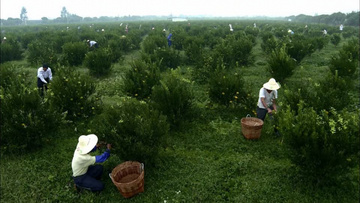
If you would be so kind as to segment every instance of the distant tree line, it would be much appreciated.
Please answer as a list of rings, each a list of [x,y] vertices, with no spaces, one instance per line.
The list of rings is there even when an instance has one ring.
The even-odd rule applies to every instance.
[[[108,16],[96,17],[82,17],[68,12],[64,6],[62,9],[59,17],[55,19],[49,19],[46,17],[42,17],[41,20],[28,20],[26,8],[23,7],[21,11],[20,18],[15,18],[1,19],[1,25],[4,26],[29,25],[32,24],[64,24],[75,23],[98,22],[107,22],[126,21],[149,20],[163,20],[168,18],[165,16],[157,17],[159,16],[143,16],[145,17],[137,16],[109,17]],[[311,23],[315,23],[333,25],[339,25],[341,24],[349,26],[359,26],[359,18],[360,12],[354,12],[346,14],[339,12],[328,15],[323,15],[311,16],[302,14],[295,16],[290,16],[283,19],[283,20],[290,19],[294,22]]]
[[[324,15],[310,16],[301,14],[301,15],[287,17],[290,19],[295,22],[310,23],[315,23],[333,25],[339,25],[341,24],[349,26],[359,26],[359,22],[360,12],[354,12],[346,14],[339,12],[328,15]]]

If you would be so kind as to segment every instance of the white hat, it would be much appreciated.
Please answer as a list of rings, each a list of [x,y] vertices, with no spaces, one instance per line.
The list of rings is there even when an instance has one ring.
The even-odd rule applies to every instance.
[[[6,37],[2,38],[5,40],[6,40]]]
[[[78,145],[77,143],[76,151],[80,154],[86,154],[90,152],[96,145],[98,141],[98,137],[94,134],[90,134],[88,135],[81,135],[78,140]]]
[[[276,90],[280,88],[281,87],[279,83],[278,84],[274,78],[270,78],[272,79],[269,79],[269,81],[263,85],[264,88],[270,90]]]

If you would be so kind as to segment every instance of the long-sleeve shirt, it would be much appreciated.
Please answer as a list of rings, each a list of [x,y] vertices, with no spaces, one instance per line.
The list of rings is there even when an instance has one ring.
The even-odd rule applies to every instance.
[[[49,78],[51,81],[52,79],[52,73],[50,68],[47,68],[46,72],[45,70],[44,72],[43,67],[41,67],[38,69],[37,76],[43,83],[47,83],[48,82],[44,79]]]
[[[82,175],[86,173],[88,169],[89,166],[94,164],[97,163],[101,163],[105,161],[109,158],[110,154],[110,150],[108,149],[106,149],[106,150],[103,154],[95,156],[91,156],[90,154],[83,154],[85,155],[80,154],[75,150],[72,162],[72,167],[73,175],[74,177]],[[90,152],[93,152],[97,150],[96,145],[93,150]]]

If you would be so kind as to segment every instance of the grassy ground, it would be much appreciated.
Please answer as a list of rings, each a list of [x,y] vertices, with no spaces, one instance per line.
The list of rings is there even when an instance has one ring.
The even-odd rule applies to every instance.
[[[34,153],[1,156],[1,202],[302,202],[359,202],[359,168],[354,169],[354,173],[345,175],[341,184],[329,186],[315,187],[308,183],[306,179],[298,175],[297,171],[287,157],[288,149],[283,143],[282,138],[273,134],[269,121],[265,122],[262,132],[261,139],[255,141],[245,140],[241,133],[240,119],[250,112],[244,112],[218,107],[207,108],[208,100],[202,86],[195,85],[197,116],[195,120],[184,123],[179,130],[172,131],[154,166],[149,169],[145,165],[145,192],[130,199],[124,199],[112,183],[107,173],[124,160],[112,154],[109,160],[104,163],[105,172],[102,178],[106,189],[99,194],[84,191],[79,194],[74,190],[71,180],[71,161],[78,137],[82,133],[76,130],[81,128],[81,123],[69,125],[54,133],[54,138],[42,149]],[[338,50],[329,43],[323,50],[319,51],[304,59],[288,82],[295,81],[305,77],[310,77],[317,80],[328,71],[327,64],[328,58]],[[127,62],[139,56],[137,52],[125,57],[125,63],[116,64],[113,68],[113,74],[107,78],[98,79],[97,92],[102,95],[105,104],[116,103],[120,98],[119,77],[129,67]],[[258,43],[254,48],[255,64],[241,69],[246,83],[250,85],[251,90],[256,96],[261,85],[268,80],[270,75],[266,70],[266,59]],[[184,77],[188,77],[187,67],[180,69]]]

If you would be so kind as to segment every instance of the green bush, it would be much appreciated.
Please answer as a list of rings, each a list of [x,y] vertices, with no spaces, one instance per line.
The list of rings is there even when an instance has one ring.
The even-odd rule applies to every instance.
[[[178,78],[172,71],[171,74],[165,77],[164,79],[160,80],[160,84],[153,87],[151,99],[154,103],[155,107],[163,114],[167,116],[167,120],[174,126],[176,126],[181,123],[182,120],[191,119],[190,111],[193,105],[193,101],[194,97],[190,81],[183,79]]]
[[[285,79],[293,74],[293,70],[294,70],[296,66],[295,62],[287,53],[284,46],[280,48],[279,48],[272,52],[268,59],[268,69],[271,75],[278,81],[282,83]]]
[[[169,130],[169,126],[166,121],[166,117],[160,114],[159,111],[152,109],[147,103],[131,98],[125,98],[122,103],[108,108],[99,116],[94,120],[93,125],[96,126],[95,131],[100,138],[104,137],[108,142],[113,144],[113,149],[112,151],[124,160],[133,160],[145,163],[150,167],[157,156],[160,148],[164,145],[166,136],[167,136]]]
[[[327,182],[334,179],[338,176],[348,172],[351,167],[358,165],[359,155],[359,138],[358,134],[359,124],[359,112],[339,111],[332,109],[329,112],[325,110],[318,113],[312,108],[303,108],[301,102],[297,113],[288,107],[280,112],[278,118],[280,131],[284,137],[285,142],[290,146],[291,153],[290,156],[293,163],[301,169],[302,174],[318,183]]]
[[[241,75],[237,72],[233,73],[226,70],[219,70],[214,72],[209,82],[209,96],[212,102],[223,105],[227,106],[237,106],[241,105],[246,109],[253,109],[254,104],[256,103],[253,96],[245,90],[244,81]]]
[[[335,73],[335,71],[338,71],[339,76],[345,77],[349,77],[354,76],[356,77],[355,72],[358,67],[358,59],[353,59],[352,53],[341,50],[338,53],[338,54],[332,56],[330,60],[330,69],[332,73]]]
[[[332,34],[330,39],[331,43],[335,45],[336,46],[340,43],[341,39],[340,34],[336,33]]]
[[[224,40],[216,46],[215,46],[213,58],[218,60],[222,60],[223,64],[227,67],[233,67],[237,65],[237,64],[244,65],[248,65],[251,61],[251,53],[253,45],[250,39],[248,39],[244,34],[243,36],[236,39],[234,35],[230,35],[228,36],[227,36],[225,40]]]
[[[270,33],[266,33],[262,35],[262,40],[261,47],[264,52],[268,54],[272,53],[272,51],[273,51],[278,47],[278,43],[274,35]]]
[[[315,95],[311,99],[311,103],[315,110],[320,110],[324,109],[328,111],[332,108],[334,108],[337,110],[341,110],[347,107],[352,104],[352,100],[349,94],[349,90],[351,90],[353,86],[352,81],[344,79],[345,78],[340,77],[336,74],[329,74],[319,81],[320,82],[315,84],[314,91]]]
[[[315,50],[314,46],[311,44],[311,40],[307,39],[304,37],[299,35],[295,35],[291,40],[291,41],[286,43],[286,46],[287,52],[289,55],[291,57],[295,59],[297,63],[300,63],[303,58],[308,55],[311,55]]]
[[[358,40],[357,38],[353,38],[351,39],[345,44],[343,46],[341,50],[343,50],[343,51],[351,54],[351,58],[349,59],[354,60],[359,60],[359,47]]]
[[[72,69],[63,67],[63,68],[58,69],[56,76],[53,77],[53,80],[50,84],[50,88],[47,93],[47,96],[49,100],[51,107],[62,113],[66,113],[66,119],[71,120],[76,120],[82,118],[87,118],[93,115],[100,110],[99,99],[92,96],[95,92],[95,84],[93,80],[88,76],[80,73]]]
[[[51,137],[50,135],[56,130],[61,122],[61,115],[51,110],[50,110],[48,101],[41,98],[37,89],[38,88],[31,87],[24,79],[28,77],[23,73],[18,73],[12,68],[1,66],[0,76],[5,83],[1,83],[0,91],[1,109],[1,117],[0,121],[1,135],[1,151],[4,152],[21,153],[27,151],[33,151],[42,147]]]
[[[67,42],[69,43],[65,43],[62,47],[62,51],[64,63],[65,64],[72,66],[77,66],[82,64],[85,57],[86,52],[87,54],[88,49],[87,45],[82,42],[77,42],[71,43],[73,42]]]
[[[46,62],[47,63],[51,66],[51,64],[53,64],[57,63],[58,59],[55,51],[52,47],[52,46],[44,42],[39,40],[35,40],[35,41],[28,44],[28,49],[27,61],[32,65],[41,64]]]
[[[123,77],[123,80],[124,84],[122,90],[129,96],[133,96],[140,100],[142,99],[146,99],[151,95],[152,89],[153,86],[159,83],[160,79],[160,69],[154,64],[149,64],[138,60],[131,63],[131,69],[127,71]]]
[[[98,48],[86,54],[84,62],[84,64],[89,70],[91,75],[98,77],[106,75],[110,72],[112,64],[112,60],[111,51],[107,49],[103,48]]]
[[[146,38],[143,40],[142,49],[143,53],[150,54],[154,54],[152,53],[156,52],[154,51],[159,49],[168,47],[166,37],[162,35],[158,35],[154,34],[150,35]]]
[[[163,71],[169,68],[175,69],[176,68],[181,65],[183,60],[182,59],[180,55],[180,52],[172,48],[166,47],[164,48],[160,48],[156,50],[154,50],[153,54],[142,54],[142,59],[148,63],[154,63],[158,64],[159,68]]]
[[[19,60],[22,59],[22,54],[23,52],[21,48],[20,43],[15,41],[10,40],[10,41],[5,42],[0,44],[0,63],[3,63],[7,61]]]

